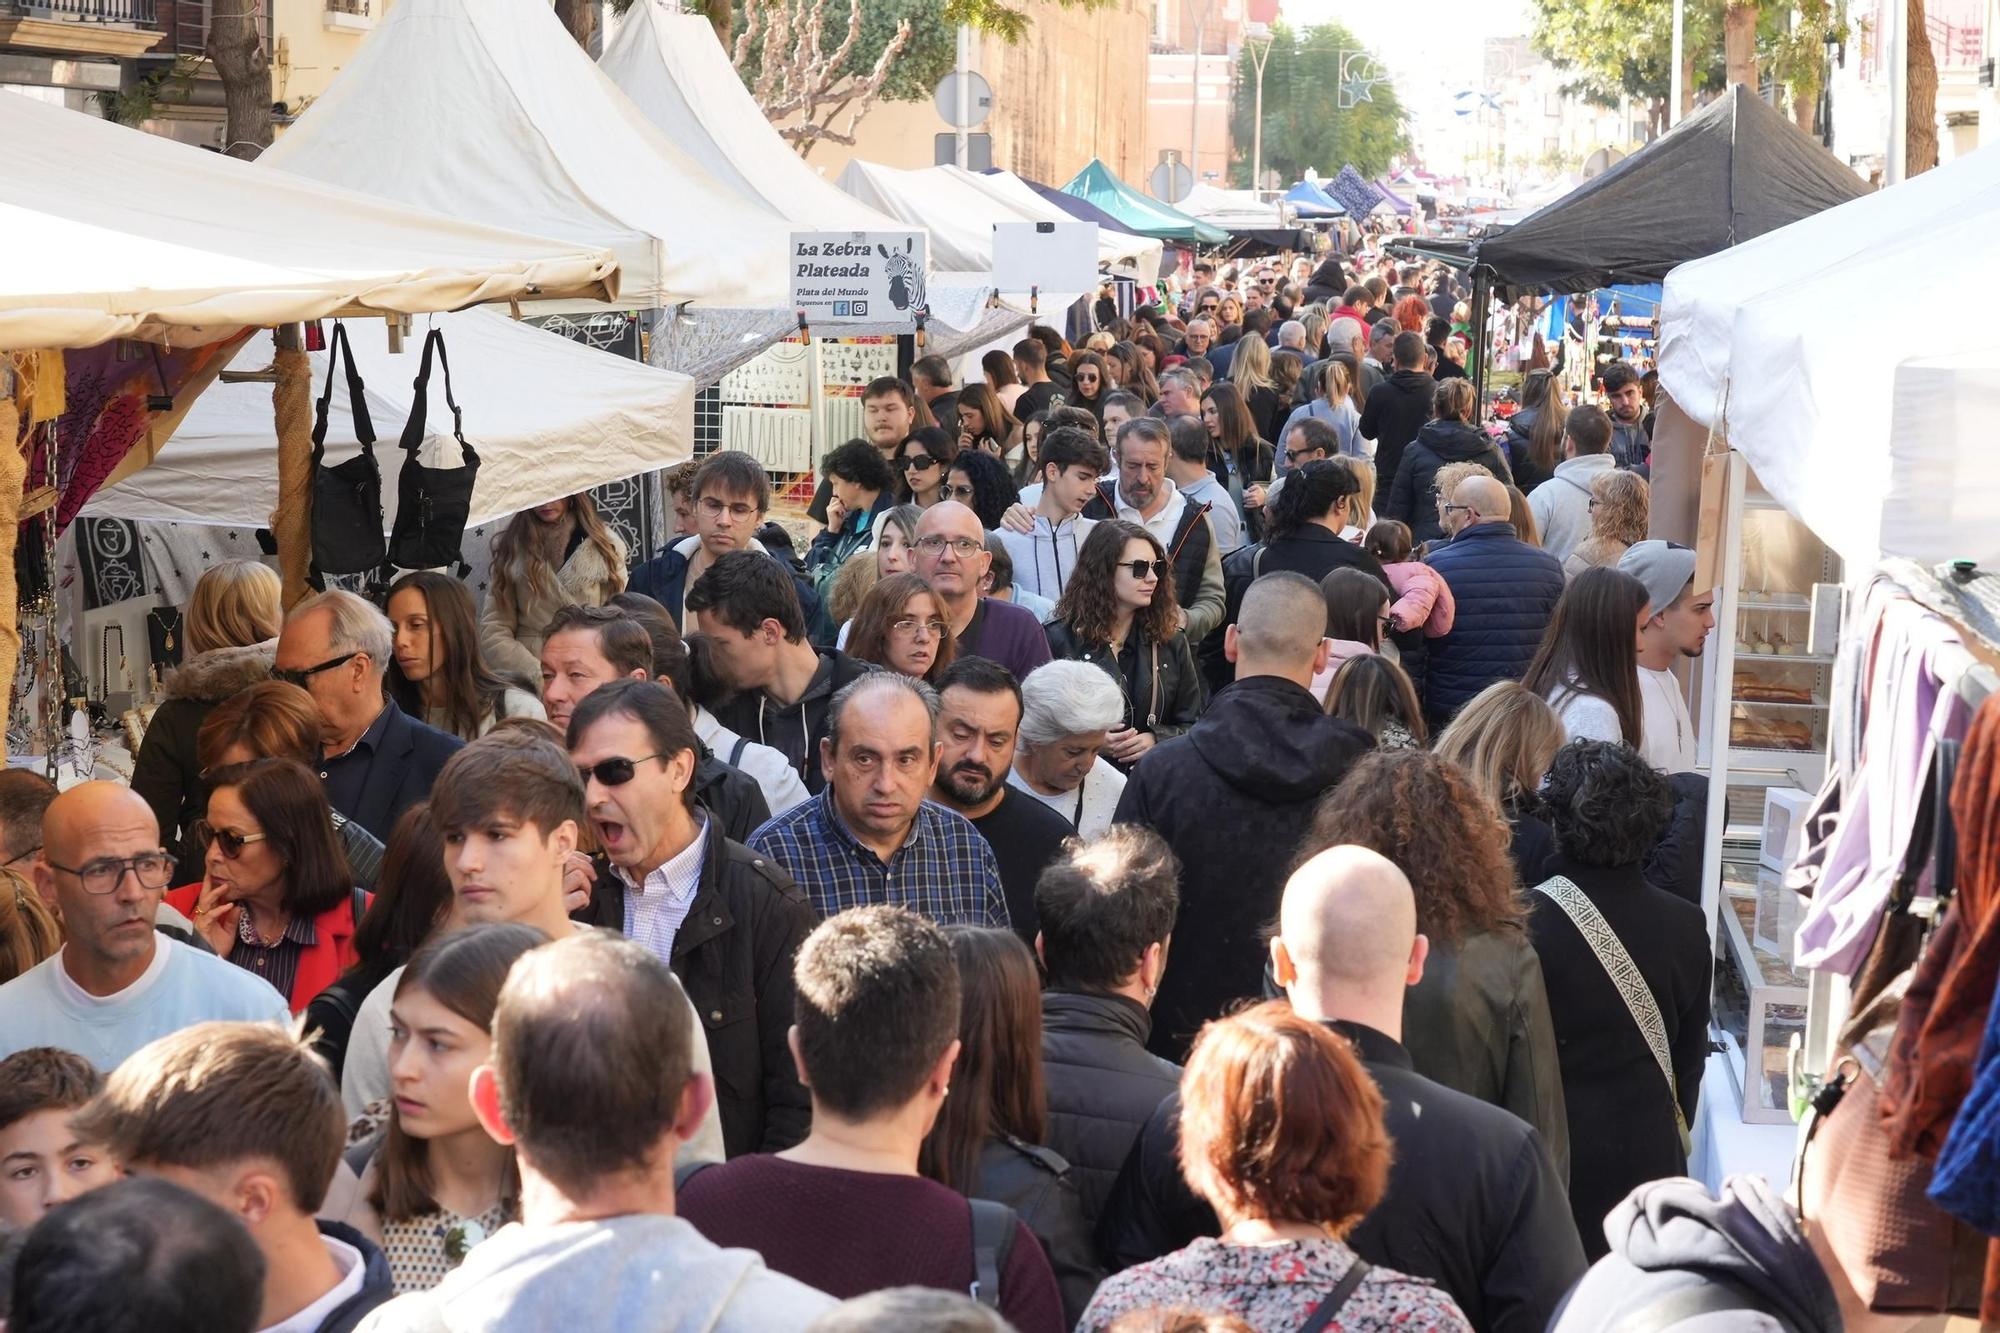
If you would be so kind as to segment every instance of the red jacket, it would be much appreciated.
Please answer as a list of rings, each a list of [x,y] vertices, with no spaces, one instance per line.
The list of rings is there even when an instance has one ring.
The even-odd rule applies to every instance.
[[[288,1004],[294,1014],[302,1012],[310,1001],[357,961],[353,940],[357,922],[355,906],[349,898],[314,919],[315,943],[302,949]],[[201,886],[197,883],[170,890],[163,896],[166,903],[192,921]],[[364,912],[373,895],[362,893],[361,906]]]

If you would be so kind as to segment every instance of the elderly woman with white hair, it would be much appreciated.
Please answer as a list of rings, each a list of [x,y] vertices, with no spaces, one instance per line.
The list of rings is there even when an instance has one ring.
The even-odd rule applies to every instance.
[[[1120,686],[1103,669],[1083,661],[1053,661],[1036,668],[1021,683],[1023,710],[1014,762],[1008,779],[1014,786],[1062,815],[1083,839],[1093,838],[1108,830],[1127,778],[1099,754],[1111,728],[1121,725],[1125,704]]]

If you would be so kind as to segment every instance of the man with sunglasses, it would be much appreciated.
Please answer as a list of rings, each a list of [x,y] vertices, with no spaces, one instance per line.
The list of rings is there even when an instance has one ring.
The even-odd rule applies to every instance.
[[[1458,524],[1450,541],[1430,553],[1425,560],[1445,579],[1456,607],[1450,632],[1428,640],[1423,685],[1425,715],[1435,735],[1468,700],[1496,681],[1521,679],[1538,649],[1566,584],[1560,561],[1537,545],[1521,540],[1513,528],[1507,487],[1493,476],[1475,475],[1458,482],[1444,502],[1447,517]]]
[[[57,905],[65,929],[62,949],[0,988],[0,1059],[35,1046],[55,1046],[83,1056],[99,1069],[108,1072],[145,1044],[199,1022],[218,1020],[286,1022],[290,1016],[285,999],[259,976],[155,931],[155,915],[175,862],[162,847],[157,822],[146,802],[124,785],[93,780],[58,796],[48,807],[42,827],[42,855],[32,868],[38,891]]]
[[[384,676],[392,655],[393,633],[389,620],[372,604],[353,593],[335,589],[307,597],[290,609],[276,647],[274,678],[305,688],[321,712],[322,728],[320,756],[315,766],[332,807],[385,844],[398,818],[409,807],[426,798],[439,771],[463,741],[406,714],[384,691]]]
[[[606,685],[581,702],[569,723],[568,748],[584,784],[587,815],[614,872],[600,879],[590,903],[572,918],[617,931],[645,947],[675,972],[707,1031],[727,1154],[777,1152],[803,1140],[810,1121],[810,1099],[798,1081],[787,1041],[795,1004],[790,961],[817,920],[810,905],[782,868],[726,836],[692,795],[700,745],[686,710],[661,684],[633,681]]]
[[[677,540],[660,554],[631,570],[627,590],[648,596],[663,605],[678,627],[685,632],[689,623],[684,604],[686,591],[717,558],[737,550],[756,550],[784,563],[793,576],[807,619],[809,632],[816,642],[832,642],[833,630],[811,578],[792,564],[789,551],[782,556],[768,549],[755,535],[770,510],[771,490],[767,472],[755,458],[742,451],[728,450],[716,453],[703,461],[688,488],[694,535]]]

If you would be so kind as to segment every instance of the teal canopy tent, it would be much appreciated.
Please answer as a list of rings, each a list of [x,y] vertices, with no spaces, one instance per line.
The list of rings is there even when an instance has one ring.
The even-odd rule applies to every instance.
[[[1192,217],[1138,191],[1116,176],[1099,159],[1094,159],[1061,189],[1066,193],[1085,200],[1115,218],[1120,226],[1138,235],[1186,244],[1221,245],[1231,240],[1228,232]]]

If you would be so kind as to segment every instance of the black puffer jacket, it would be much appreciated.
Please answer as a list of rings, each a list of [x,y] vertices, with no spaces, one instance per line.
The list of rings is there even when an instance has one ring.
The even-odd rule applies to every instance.
[[[135,763],[131,786],[154,811],[163,845],[179,859],[174,884],[192,883],[203,875],[199,852],[182,846],[183,831],[205,812],[208,792],[195,751],[199,729],[216,704],[271,677],[276,640],[255,645],[214,649],[197,654],[163,679],[164,699],[148,724]]]
[[[1053,659],[1087,661],[1105,671],[1125,696],[1126,724],[1153,735],[1162,742],[1184,734],[1202,713],[1204,691],[1194,657],[1184,633],[1176,633],[1163,644],[1141,637],[1136,646],[1134,675],[1129,681],[1121,665],[1119,653],[1106,644],[1086,644],[1065,621],[1053,621],[1043,626]]]
[[[1503,483],[1511,483],[1511,472],[1503,454],[1490,437],[1465,422],[1440,419],[1427,423],[1402,455],[1391,484],[1387,502],[1377,510],[1379,517],[1397,519],[1410,526],[1414,541],[1419,544],[1444,537],[1434,493],[1437,471],[1451,462],[1479,463]]]
[[[1046,1251],[1060,1290],[1067,1325],[1076,1325],[1105,1275],[1068,1165],[1059,1153],[1004,1134],[988,1141],[981,1153],[978,1184],[971,1196],[1009,1205],[1028,1227]]]
[[[1150,1049],[1169,1058],[1181,1058],[1200,1025],[1224,1013],[1235,1000],[1258,997],[1263,985],[1266,925],[1277,913],[1291,853],[1310,824],[1316,803],[1375,742],[1367,731],[1327,715],[1309,690],[1287,678],[1258,676],[1239,680],[1218,694],[1189,734],[1153,749],[1134,767],[1114,814],[1115,822],[1149,825],[1164,837],[1181,860],[1181,905],[1173,936],[1181,945],[1170,958],[1156,999]]]
[[[719,834],[711,822],[699,886],[673,942],[671,967],[699,1016],[709,1045],[727,1156],[779,1151],[803,1140],[811,1119],[810,1100],[797,1078],[787,1038],[794,1014],[793,960],[817,919],[811,906],[780,865]],[[600,871],[589,904],[571,915],[575,920],[617,932],[623,932],[625,885],[618,873]]]
[[[1308,522],[1291,532],[1240,548],[1224,558],[1225,610],[1223,621],[1201,644],[1200,661],[1210,691],[1217,691],[1234,679],[1234,667],[1224,653],[1225,628],[1236,621],[1249,586],[1256,578],[1279,571],[1299,572],[1317,583],[1335,568],[1355,568],[1376,578],[1393,597],[1395,592],[1377,559],[1360,545],[1347,541],[1318,522]]]
[[[1152,1019],[1145,1007],[1123,996],[1051,991],[1042,996],[1043,1029],[1042,1050],[1049,1116],[1048,1145],[1070,1163],[1088,1221],[1094,1225],[1119,1170],[1142,1126],[1161,1102],[1179,1086],[1180,1067],[1145,1050]]]

